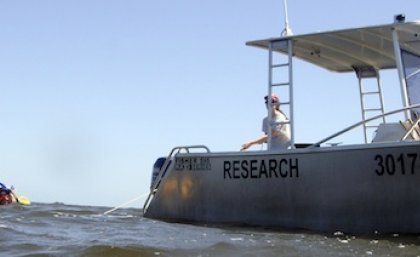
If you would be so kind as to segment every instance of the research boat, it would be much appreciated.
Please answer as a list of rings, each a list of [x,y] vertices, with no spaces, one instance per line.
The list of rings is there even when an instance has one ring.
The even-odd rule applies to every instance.
[[[324,232],[340,232],[361,234],[384,233],[420,233],[420,131],[419,127],[420,93],[420,21],[406,22],[404,15],[396,15],[392,24],[297,35],[290,35],[248,42],[247,45],[268,50],[268,96],[280,88],[287,88],[289,101],[281,103],[282,109],[287,109],[291,131],[291,148],[282,150],[270,150],[271,131],[269,137],[267,150],[239,152],[212,152],[205,145],[182,146],[174,147],[167,157],[159,159],[155,164],[153,178],[149,196],[144,204],[143,211],[144,217],[172,222],[223,225],[240,225],[281,229],[301,229]],[[293,84],[293,61],[295,57],[333,72],[345,73],[352,72],[356,75],[360,94],[361,121],[319,141],[309,144],[294,143],[294,127],[293,88],[299,86]],[[401,109],[385,112],[380,72],[387,69],[394,69],[398,74],[402,103]],[[335,138],[356,128],[364,132],[364,144],[329,144]],[[366,79],[374,79],[375,90],[364,90]],[[367,97],[376,98],[376,107],[367,106]],[[402,118],[396,121],[389,121],[388,117],[398,112]],[[276,81],[279,72],[288,76],[282,81]],[[284,56],[286,62],[276,63],[277,55]]]

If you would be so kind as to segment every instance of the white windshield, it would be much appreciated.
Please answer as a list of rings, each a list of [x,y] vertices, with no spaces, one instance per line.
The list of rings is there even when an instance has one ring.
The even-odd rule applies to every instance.
[[[402,50],[402,56],[404,68],[405,76],[406,80],[409,103],[411,105],[420,103],[420,56],[414,54],[404,50]],[[416,108],[414,112],[415,116],[420,118],[420,108]]]

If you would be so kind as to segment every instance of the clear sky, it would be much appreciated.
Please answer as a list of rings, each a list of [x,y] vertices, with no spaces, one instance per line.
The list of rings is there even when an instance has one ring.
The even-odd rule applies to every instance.
[[[273,0],[151,1],[127,0],[22,0],[18,1],[0,1],[0,181],[16,187],[19,193],[37,202],[62,202],[68,204],[115,206],[148,192],[152,167],[156,158],[167,155],[172,147],[180,145],[205,144],[213,151],[237,151],[244,142],[261,134],[261,121],[266,113],[263,98],[267,89],[267,51],[245,46],[246,41],[278,36],[284,27],[283,0]],[[296,142],[315,142],[361,119],[357,80],[355,74],[336,74],[299,62],[294,62]],[[420,0],[360,0],[348,1],[326,0],[288,0],[289,21],[294,34],[391,23],[395,14],[405,13],[408,21],[420,20]],[[400,107],[399,89],[392,71],[383,74],[386,106],[386,111]],[[357,143],[363,141],[360,130],[358,135],[343,138],[344,143]],[[131,204],[137,207],[142,206],[144,199]],[[395,81],[384,81],[389,77]]]

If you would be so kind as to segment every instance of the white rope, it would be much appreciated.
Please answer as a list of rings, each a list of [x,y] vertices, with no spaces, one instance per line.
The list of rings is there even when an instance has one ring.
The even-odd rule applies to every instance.
[[[150,193],[148,192],[146,193],[145,193],[139,196],[124,203],[107,211],[102,214],[105,215],[106,215],[116,210],[118,210],[118,209],[127,205],[144,197],[148,195]]]

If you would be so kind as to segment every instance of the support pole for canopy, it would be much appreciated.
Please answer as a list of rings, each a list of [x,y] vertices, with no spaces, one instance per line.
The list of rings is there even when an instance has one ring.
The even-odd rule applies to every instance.
[[[269,61],[268,66],[269,66],[268,81],[268,100],[267,104],[268,120],[268,130],[267,134],[268,138],[267,140],[268,150],[271,150],[272,140],[272,126],[281,124],[283,126],[289,125],[291,128],[291,147],[294,148],[294,129],[293,120],[294,116],[293,109],[293,67],[292,63],[293,59],[293,43],[291,39],[286,40],[272,41],[268,43],[269,56],[268,57]],[[281,105],[289,105],[289,120],[285,122],[281,122],[273,121],[274,116],[272,112],[272,101],[270,100],[273,93],[273,87],[277,87],[280,86],[287,86],[289,91],[288,90],[289,102],[284,101],[279,103]],[[279,83],[274,83],[273,78],[274,69],[283,68],[288,68],[288,72],[287,74],[288,78],[287,82]],[[274,63],[273,57],[274,51],[281,49],[288,52],[287,63]]]
[[[289,93],[290,111],[289,109],[290,119],[291,139],[291,145],[293,149],[294,147],[294,142],[295,144],[294,135],[295,135],[294,130],[294,105],[293,84],[293,42],[290,38],[290,40],[288,40],[288,52],[289,72]]]
[[[270,150],[271,148],[272,134],[271,123],[273,119],[272,111],[271,111],[273,102],[272,104],[271,98],[272,94],[272,83],[273,85],[272,76],[272,67],[271,69],[273,62],[273,42],[270,42],[269,45],[269,65],[268,63],[269,71],[268,91],[267,100],[268,124],[268,128],[267,149]]]
[[[409,106],[407,91],[406,82],[403,70],[403,66],[402,62],[401,51],[399,42],[399,38],[397,29],[394,27],[392,31],[392,36],[394,49],[395,59],[396,64],[398,72],[400,84],[402,100],[404,108]],[[410,117],[409,112],[408,110],[404,112],[405,114],[405,118],[407,119]]]

